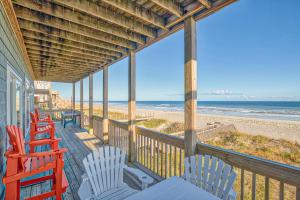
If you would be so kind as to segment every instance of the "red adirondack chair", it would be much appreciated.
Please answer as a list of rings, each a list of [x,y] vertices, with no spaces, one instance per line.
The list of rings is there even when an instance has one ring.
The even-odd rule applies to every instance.
[[[30,141],[34,141],[38,140],[36,138],[37,135],[42,134],[48,133],[50,137],[46,138],[53,141],[51,144],[51,149],[53,150],[58,149],[58,144],[59,138],[58,140],[55,136],[55,126],[54,122],[44,125],[39,125],[39,122],[38,124],[36,116],[34,113],[30,113],[31,118],[30,129]],[[30,152],[33,153],[35,148],[32,146],[30,146]]]
[[[33,197],[27,198],[33,200],[33,199],[38,200],[55,196],[57,200],[61,200],[63,194],[68,186],[68,182],[64,173],[63,168],[64,166],[63,155],[68,149],[59,149],[59,150],[35,153],[26,154],[25,149],[23,134],[21,129],[17,127],[12,125],[13,126],[7,126],[6,129],[9,137],[9,141],[11,145],[10,148],[6,151],[5,155],[7,159],[7,168],[6,173],[3,179],[3,182],[6,186],[6,193],[5,200],[20,200],[20,193],[21,187],[27,186],[38,183],[43,182],[47,180],[52,180],[52,186],[51,190]],[[36,178],[29,180],[22,181],[22,179],[38,174],[45,172],[51,170],[52,170],[52,174],[42,177]],[[36,142],[43,142],[41,141],[33,141]]]
[[[50,115],[49,114],[44,116],[44,118],[42,118],[42,116],[40,114],[38,109],[36,108],[35,107],[34,112],[37,118],[37,122],[39,123],[40,122],[45,122],[49,123],[53,122]]]

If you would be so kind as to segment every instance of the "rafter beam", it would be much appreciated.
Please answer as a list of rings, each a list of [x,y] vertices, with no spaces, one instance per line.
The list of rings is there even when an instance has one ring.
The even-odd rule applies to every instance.
[[[108,9],[91,2],[78,0],[52,0],[56,3],[87,14],[99,19],[101,19],[113,24],[121,27],[128,30],[144,35],[153,38],[157,37],[156,36],[156,31],[150,27],[146,25],[131,18],[125,16],[119,15],[112,11]]]
[[[210,1],[208,0],[198,0],[198,2],[204,6],[209,9],[210,7],[211,9],[212,5]]]
[[[162,29],[166,29],[165,25],[165,21],[164,18],[161,17],[155,13],[139,5],[132,1],[109,0],[108,0],[102,0],[102,2],[103,2],[118,9],[139,19],[149,23],[153,25]]]
[[[35,45],[26,43],[27,49],[28,51],[33,50],[39,51],[40,52],[51,53],[55,54],[60,55],[63,57],[71,57],[80,58],[82,57],[89,61],[102,63],[106,62],[110,62],[111,60],[103,58],[90,56],[85,55],[76,53],[69,52],[64,50],[52,48],[40,46],[39,45]]]
[[[62,19],[70,23],[74,23],[80,26],[88,28],[95,31],[105,32],[105,33],[109,34],[141,44],[145,44],[145,40],[142,35],[132,32],[128,31],[125,29],[117,27],[111,25],[106,22],[101,21],[93,17],[90,17],[81,13],[72,11],[71,9],[61,7],[57,5],[53,8],[50,3],[44,2],[40,5],[31,0],[14,0],[14,4],[19,6],[15,6],[15,10],[19,10],[24,11],[24,7],[25,8],[39,12],[36,16],[40,17],[40,21],[43,21],[44,18],[54,17]]]
[[[106,50],[118,52],[123,54],[127,53],[127,47],[125,47],[119,46],[113,43],[109,43],[109,39],[108,42],[105,37],[96,39],[91,38],[84,36],[61,30],[49,27],[45,25],[36,23],[21,19],[19,19],[19,23],[22,31],[28,31],[36,33],[45,35],[45,37],[54,37],[60,40],[65,40],[78,43],[85,45],[101,48],[105,49]],[[134,48],[133,46],[129,48]]]
[[[83,65],[76,63],[61,62],[55,61],[49,61],[37,60],[37,59],[35,60],[31,59],[31,63],[34,64],[38,64],[42,65],[43,64],[54,65],[58,65],[72,67],[79,67],[86,70],[88,69],[92,69],[99,68],[99,66],[95,65]]]
[[[49,43],[61,46],[61,47],[72,48],[85,51],[92,53],[101,54],[115,57],[119,57],[123,55],[122,54],[114,51],[107,50],[100,48],[95,47],[90,45],[82,44],[84,43],[75,42],[61,38],[43,34],[42,33],[38,33],[31,31],[23,30],[23,35],[24,39],[29,40],[40,42],[41,41],[45,43]]]
[[[117,37],[113,34],[109,34],[102,32],[96,31],[87,27],[70,22],[65,21],[57,18],[44,15],[45,18],[40,19],[38,12],[33,12],[27,9],[28,8],[19,7],[16,11],[18,18],[19,18],[36,23],[46,25],[44,26],[52,27],[49,29],[53,29],[53,28],[65,31],[79,35],[98,40],[103,41],[103,40],[109,43],[123,47],[134,49],[135,47],[134,43],[133,43],[128,40],[123,38]]]
[[[67,47],[53,43],[45,41],[39,40],[33,40],[29,38],[24,37],[25,41],[25,43],[29,48],[32,47],[38,47],[42,49],[49,48],[49,49],[58,50],[62,52],[66,52],[71,53],[75,55],[77,54],[80,55],[85,56],[88,58],[99,58],[110,61],[116,59],[116,57],[110,56],[105,55],[93,52],[89,52],[85,50],[79,50],[75,48]]]
[[[154,3],[162,8],[178,17],[181,17],[183,13],[181,8],[179,4],[177,4],[172,0],[150,0]]]
[[[75,56],[63,55],[64,54],[50,52],[37,50],[31,49],[27,49],[29,54],[32,54],[37,55],[46,59],[48,58],[48,59],[52,57],[55,58],[65,59],[69,59],[74,61],[85,62],[88,64],[92,64],[99,65],[99,66],[105,64],[105,62],[96,62],[92,60],[84,58],[79,58]]]

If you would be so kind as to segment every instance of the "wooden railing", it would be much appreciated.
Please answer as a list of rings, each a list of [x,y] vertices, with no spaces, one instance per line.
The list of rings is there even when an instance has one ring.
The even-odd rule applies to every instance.
[[[233,166],[235,171],[239,174],[236,182],[235,189],[238,193],[241,200],[246,199],[279,199],[281,200],[286,199],[290,200],[295,199],[300,200],[300,168],[276,162],[253,156],[232,151],[202,143],[197,143],[197,153],[202,154],[207,154],[215,156],[223,160],[227,163]]]
[[[61,120],[61,113],[70,109],[53,109],[51,110],[41,110],[41,112],[46,114],[50,114],[53,120]]]
[[[115,146],[127,152],[128,154],[129,142],[128,131],[128,127],[127,123],[121,122],[114,120],[109,120],[109,144],[113,146]]]
[[[93,134],[99,138],[103,141],[104,141],[103,128],[103,126],[102,121],[103,121],[102,117],[93,115]]]
[[[219,158],[231,165],[238,175],[235,185],[235,190],[238,194],[238,199],[244,200],[249,199],[259,199],[300,200],[300,168],[248,155],[217,147],[202,143],[198,143],[196,153],[201,154],[208,154]],[[135,151],[137,158],[137,165],[142,167],[150,172],[157,177],[163,178],[167,178],[171,176],[182,176],[184,172],[184,139],[182,138],[139,127],[136,127],[136,136]],[[119,147],[127,152],[129,147],[128,127],[127,123],[117,121],[113,120],[109,120],[109,144]],[[101,117],[98,119],[93,117],[100,122]],[[100,131],[98,128],[96,134]]]
[[[136,148],[137,162],[150,170],[161,177],[166,178],[173,176],[182,176],[184,171],[184,165],[183,167],[184,159],[184,140],[178,137],[165,134],[148,129],[140,127],[136,127]]]

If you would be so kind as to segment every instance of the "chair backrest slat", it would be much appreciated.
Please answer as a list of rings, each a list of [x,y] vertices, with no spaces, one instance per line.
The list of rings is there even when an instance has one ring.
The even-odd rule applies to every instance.
[[[23,135],[22,129],[14,125],[10,125],[6,127],[7,133],[9,137],[9,142],[12,146],[14,153],[21,154],[19,155],[26,154],[25,147],[25,143]],[[18,161],[18,166],[22,169],[20,169],[21,171],[25,169],[25,163],[27,160],[28,159],[24,157],[20,157],[20,158]]]
[[[111,189],[117,188],[123,184],[123,170],[125,163],[125,152],[118,148],[107,146],[101,147],[97,150],[87,156],[83,161],[84,166],[92,186],[92,188],[95,194],[98,195],[102,193]]]
[[[202,188],[218,197],[223,200],[227,200],[230,192],[232,190],[233,186],[235,180],[237,175],[232,169],[232,167],[226,164],[221,160],[215,157],[208,155],[204,155],[204,160],[202,155],[197,155],[195,156],[188,157],[184,159],[185,167],[185,171],[184,178],[188,181]]]

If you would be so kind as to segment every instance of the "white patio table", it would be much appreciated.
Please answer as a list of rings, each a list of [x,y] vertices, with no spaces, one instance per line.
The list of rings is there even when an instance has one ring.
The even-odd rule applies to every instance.
[[[219,198],[194,185],[178,177],[172,177],[168,179],[163,181],[162,181],[151,187],[133,195],[125,199],[128,200],[220,200]]]

